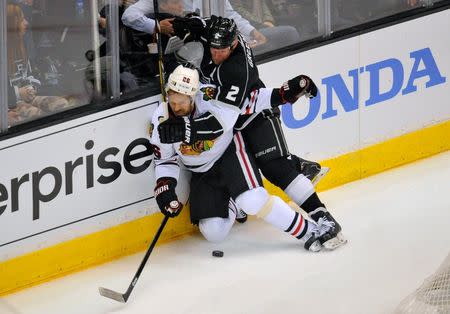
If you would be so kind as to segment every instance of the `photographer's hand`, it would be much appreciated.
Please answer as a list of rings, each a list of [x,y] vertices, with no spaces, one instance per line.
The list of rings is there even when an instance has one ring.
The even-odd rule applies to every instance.
[[[174,19],[175,18],[168,18],[170,19],[165,19],[160,21],[159,26],[160,30],[159,28],[160,33],[170,36],[174,34],[174,29],[172,24]]]

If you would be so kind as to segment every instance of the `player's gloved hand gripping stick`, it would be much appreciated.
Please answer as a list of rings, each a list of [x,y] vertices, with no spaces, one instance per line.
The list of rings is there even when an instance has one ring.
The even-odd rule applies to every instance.
[[[157,180],[157,184],[154,191],[156,200],[161,212],[166,216],[172,217],[176,217],[180,212],[183,206],[178,200],[175,189],[177,183],[176,179],[169,177],[162,177]]]

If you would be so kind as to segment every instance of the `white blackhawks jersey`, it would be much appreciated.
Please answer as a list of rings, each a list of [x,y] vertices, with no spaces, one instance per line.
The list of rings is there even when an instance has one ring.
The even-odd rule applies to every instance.
[[[163,103],[154,111],[152,119],[152,128],[151,143],[154,147],[155,177],[156,180],[162,177],[172,177],[178,180],[179,172],[179,161],[189,170],[195,172],[205,172],[209,170],[225,151],[231,142],[234,134],[232,130],[240,114],[250,114],[271,108],[270,101],[272,89],[266,88],[262,88],[253,92],[251,98],[246,100],[245,105],[240,109],[234,106],[212,99],[209,94],[214,92],[214,87],[210,85],[201,87],[202,92],[198,92],[195,98],[195,107],[190,117],[194,119],[208,112],[212,114],[219,122],[222,128],[220,131],[221,135],[212,140],[199,140],[192,144],[180,142],[170,144],[162,143],[161,144],[158,129],[159,122],[158,117],[163,116]]]

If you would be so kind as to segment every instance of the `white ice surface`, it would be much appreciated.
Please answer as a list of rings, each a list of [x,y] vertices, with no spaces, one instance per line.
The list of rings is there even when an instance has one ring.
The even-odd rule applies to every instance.
[[[346,246],[332,252],[311,253],[304,250],[297,241],[259,220],[252,220],[243,225],[236,225],[226,242],[218,245],[207,242],[198,234],[156,247],[128,302],[123,304],[101,297],[97,287],[102,286],[121,292],[126,290],[143,256],[143,252],[71,275],[0,298],[0,314],[36,314],[171,313],[340,313],[344,314],[391,313],[398,303],[438,267],[450,249],[450,151],[433,157],[328,191],[320,193],[320,197],[340,222],[349,241]],[[224,258],[211,257],[211,251],[215,249],[224,250]]]

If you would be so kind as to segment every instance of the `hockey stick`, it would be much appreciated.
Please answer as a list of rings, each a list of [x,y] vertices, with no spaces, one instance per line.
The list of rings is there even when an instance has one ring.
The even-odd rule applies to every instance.
[[[163,100],[165,101],[165,91],[164,87],[165,81],[165,76],[163,62],[163,54],[162,47],[161,32],[159,20],[159,7],[158,0],[153,0],[153,2],[155,21],[156,25],[155,26],[155,33],[157,42],[158,56],[158,66],[160,78],[161,92],[163,96]]]
[[[169,216],[165,216],[158,230],[142,261],[134,277],[125,293],[122,294],[112,290],[103,287],[99,287],[99,293],[103,296],[117,301],[122,303],[126,303],[137,282],[144,267],[147,261],[148,260],[153,249],[169,218]]]
[[[164,103],[166,100],[166,92],[164,87],[166,82],[165,77],[165,73],[163,61],[162,42],[160,33],[156,33],[157,40],[158,58],[158,62],[159,78],[160,82],[161,92],[163,99]],[[159,29],[159,22],[160,21],[156,20],[157,26]],[[158,1],[153,1],[156,2]],[[156,12],[155,15],[156,17]]]
[[[159,30],[155,33],[156,35],[158,55],[158,62],[159,78],[161,91],[163,102],[163,116],[159,118],[159,122],[163,122],[169,118],[168,106],[167,101],[167,97],[165,89],[165,84],[166,82],[165,77],[165,73],[163,59],[162,41],[161,36],[161,30],[159,24],[159,7],[158,0],[153,0],[154,13],[155,17],[156,27]]]
[[[155,23],[155,27],[156,45],[158,56],[158,67],[160,87],[163,102],[162,103],[162,115],[158,117],[158,121],[161,123],[169,118],[169,113],[167,101],[167,97],[165,89],[165,73],[163,59],[161,32],[160,24],[158,19],[159,15],[159,7],[158,0],[153,0],[154,15]],[[149,44],[148,46],[150,55],[154,53],[154,44]],[[149,125],[149,133],[151,137],[153,126],[150,120]]]

